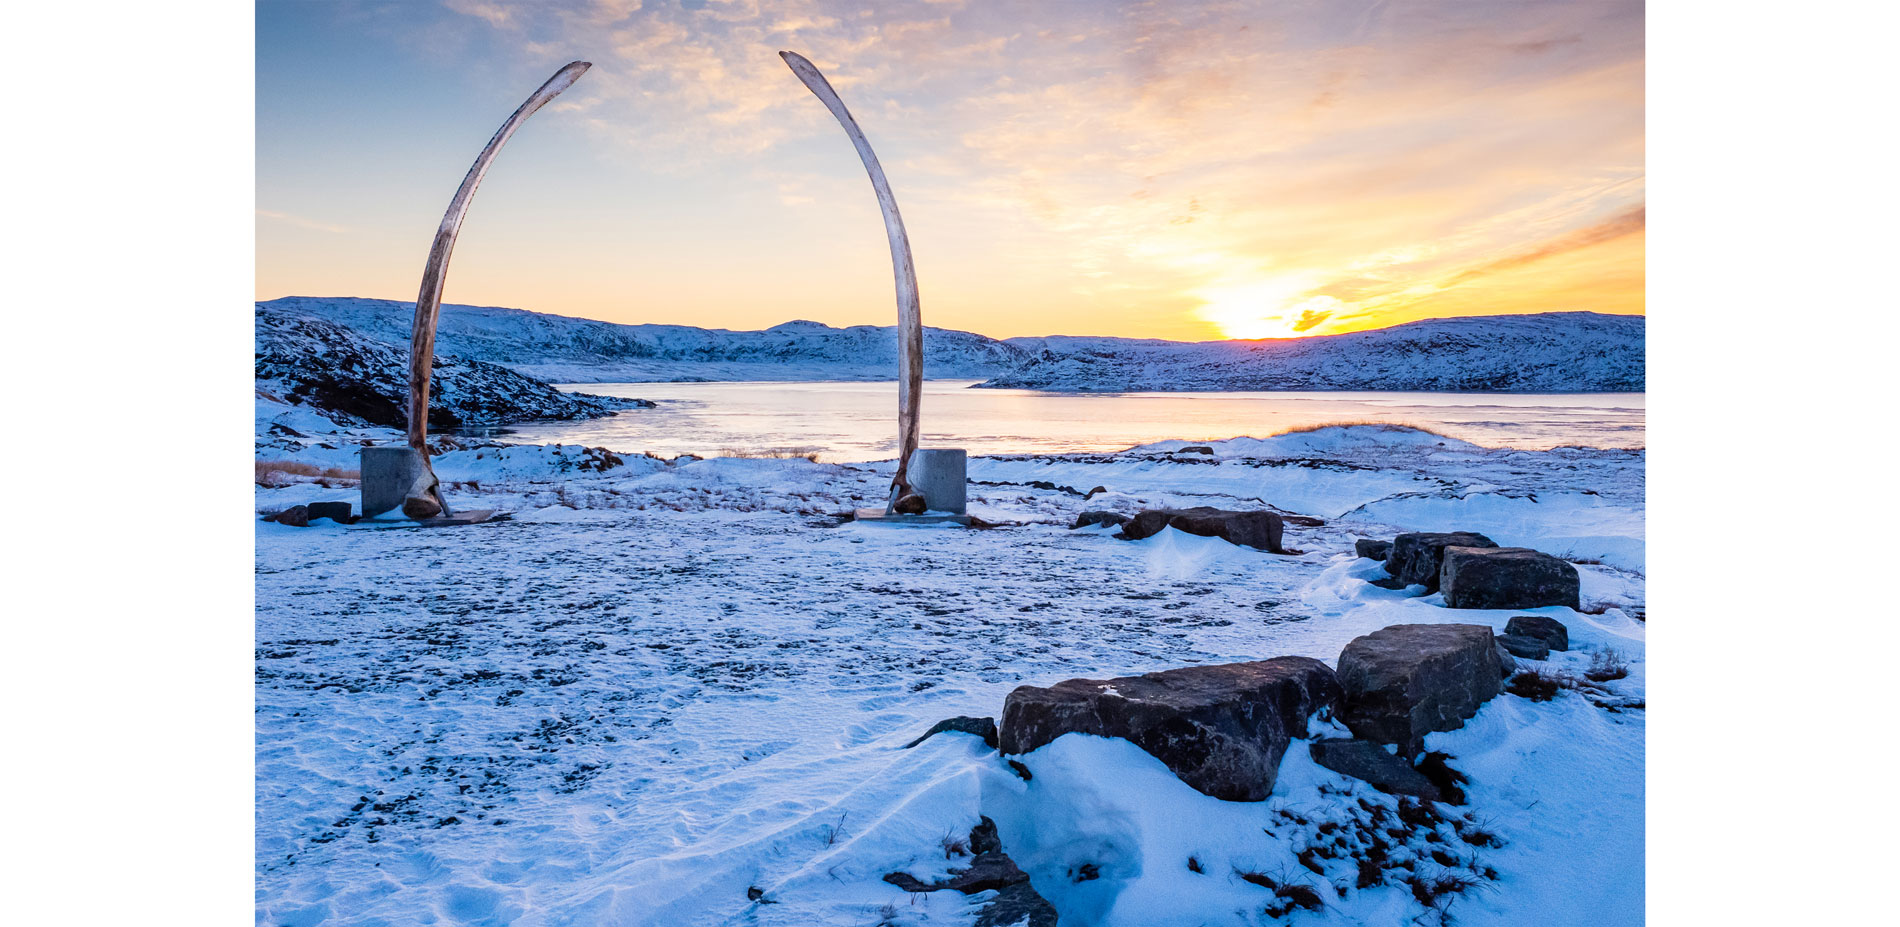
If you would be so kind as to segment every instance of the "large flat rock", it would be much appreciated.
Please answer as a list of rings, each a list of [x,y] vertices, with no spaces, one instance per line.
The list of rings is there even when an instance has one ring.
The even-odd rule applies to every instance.
[[[1527,548],[1470,547],[1452,546],[1444,548],[1439,585],[1448,607],[1475,609],[1510,609],[1563,606],[1575,609],[1580,606],[1580,577],[1575,567],[1562,559]]]
[[[1122,525],[1122,536],[1128,539],[1137,540],[1152,536],[1169,526],[1199,536],[1221,538],[1237,545],[1248,546],[1276,553],[1283,553],[1284,518],[1276,512],[1227,510],[1210,507],[1195,507],[1186,509],[1158,509],[1142,511]]]
[[[1437,591],[1439,587],[1443,551],[1450,546],[1475,547],[1497,547],[1495,543],[1483,535],[1472,532],[1415,532],[1397,535],[1390,547],[1385,566],[1387,572],[1406,585],[1425,585],[1429,591]]]
[[[1337,678],[1345,693],[1340,718],[1359,738],[1397,745],[1408,756],[1421,751],[1423,738],[1427,733],[1459,729],[1488,700],[1500,693],[1503,673],[1499,649],[1491,628],[1479,624],[1394,625],[1352,640],[1340,654]]]
[[[1306,736],[1307,721],[1316,711],[1337,709],[1342,691],[1333,671],[1320,661],[1303,657],[1283,657],[1262,661],[1190,667],[1109,680],[1071,679],[1048,687],[1020,686],[1006,698],[1000,729],[1000,749],[1005,755],[1028,753],[1070,732],[1128,739],[1164,763],[1187,784],[1209,796],[1234,801],[1260,801],[1270,794],[1290,738]]]

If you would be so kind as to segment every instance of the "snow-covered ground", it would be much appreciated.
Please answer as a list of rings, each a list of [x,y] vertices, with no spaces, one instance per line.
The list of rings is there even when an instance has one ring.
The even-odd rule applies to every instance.
[[[1111,454],[972,459],[972,513],[1003,526],[991,530],[878,528],[834,516],[881,498],[890,467],[769,459],[625,459],[607,470],[579,448],[469,446],[436,459],[453,505],[509,511],[511,519],[460,529],[257,525],[257,914],[258,924],[972,924],[988,894],[908,894],[880,878],[901,870],[929,880],[957,864],[944,849],[985,815],[1067,924],[1262,924],[1275,893],[1240,876],[1313,886],[1324,907],[1289,916],[1302,924],[1522,924],[1640,924],[1644,894],[1644,711],[1644,451],[1496,451],[1405,428],[1355,427],[1214,444],[1215,455],[1178,452],[1178,441]],[[1597,651],[1614,648],[1631,670],[1592,698],[1567,690],[1546,703],[1500,695],[1463,729],[1427,738],[1472,780],[1455,826],[1494,833],[1500,845],[1469,844],[1452,864],[1420,858],[1418,870],[1496,871],[1436,912],[1400,884],[1356,889],[1349,858],[1312,871],[1295,856],[1314,829],[1394,800],[1316,766],[1295,745],[1269,802],[1237,805],[1199,795],[1129,743],[1070,735],[1022,759],[1034,778],[1024,782],[974,737],[950,733],[902,748],[939,718],[996,715],[1012,687],[1295,653],[1332,661],[1351,638],[1389,624],[1450,621],[1503,625],[1515,612],[1450,611],[1440,599],[1370,586],[1380,566],[1351,556],[1352,539],[1451,526],[1581,559],[1585,613],[1539,608],[1569,626],[1574,648],[1548,662],[1579,672]],[[1165,504],[1261,504],[1327,520],[1321,527],[1289,525],[1285,557],[1169,531],[1139,543],[1066,527],[1080,510]],[[260,402],[257,459],[351,469],[359,440],[394,440],[393,432],[327,430],[307,412]],[[277,474],[255,493],[258,511],[357,495],[345,477]],[[275,420],[310,438],[269,434]],[[1030,480],[1104,494],[1030,488]]]

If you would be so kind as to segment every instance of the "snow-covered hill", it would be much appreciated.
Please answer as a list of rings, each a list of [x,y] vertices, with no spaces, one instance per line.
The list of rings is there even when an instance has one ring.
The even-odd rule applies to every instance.
[[[506,308],[444,305],[436,345],[441,353],[499,364],[548,382],[566,383],[695,380],[892,380],[897,362],[894,327],[856,326],[841,329],[809,321],[792,321],[761,331],[737,331],[662,324],[623,325]],[[1028,353],[1010,344],[973,333],[925,328],[926,372],[935,378],[986,378],[1014,368],[1028,360]],[[258,305],[314,315],[380,339],[400,342],[408,339],[414,304],[379,299],[287,297]]]
[[[1074,391],[1351,390],[1571,392],[1633,392],[1645,389],[1645,320],[1641,317],[1573,312],[1431,320],[1366,332],[1289,340],[1185,342],[1082,336],[998,339],[936,327],[925,330],[927,377],[987,379],[986,387]],[[889,380],[896,370],[896,337],[892,326],[855,326],[841,329],[809,321],[792,321],[758,332],[657,324],[623,325],[505,308],[444,305],[437,345],[443,354],[498,364],[544,381],[564,383],[700,380]],[[376,339],[398,344],[407,340],[413,309],[410,303],[377,299],[285,297],[258,306],[322,318]]]
[[[1426,391],[1635,392],[1645,389],[1645,321],[1643,317],[1570,312],[1428,320],[1377,330],[1298,339],[1188,343],[1104,338],[1062,337],[1015,339],[1012,343],[1035,352],[1024,366],[981,385],[988,387],[1075,391],[1374,390]]]
[[[406,331],[400,340],[378,338],[351,327],[284,308],[259,304],[255,311],[255,375],[257,388],[289,403],[316,408],[333,420],[401,428],[406,423],[408,345]],[[566,420],[610,415],[622,409],[653,406],[649,401],[563,392],[508,368],[481,361],[437,355],[431,380],[430,427],[440,429],[549,419]]]

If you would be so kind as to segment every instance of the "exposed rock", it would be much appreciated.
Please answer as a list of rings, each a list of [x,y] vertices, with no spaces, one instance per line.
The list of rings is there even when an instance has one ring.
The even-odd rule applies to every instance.
[[[327,518],[339,524],[349,524],[352,520],[350,503],[346,501],[334,501],[330,502],[315,502],[308,505],[308,518],[313,521],[322,518]]]
[[[893,507],[894,512],[901,514],[919,515],[924,514],[927,509],[925,497],[920,494],[912,492],[904,494],[897,499]]]
[[[1449,608],[1506,609],[1564,606],[1574,609],[1580,607],[1580,579],[1576,568],[1564,560],[1526,548],[1500,548],[1487,544],[1474,547],[1450,546],[1444,548],[1439,584]]]
[[[308,506],[303,505],[294,505],[268,517],[264,520],[295,527],[307,527],[309,518]]]
[[[1319,661],[1304,657],[1282,657],[1264,661],[1189,667],[1109,680],[1071,679],[1050,687],[1020,686],[1006,698],[1000,730],[1000,750],[1005,754],[1025,754],[1071,732],[1126,738],[1160,760],[1188,785],[1213,797],[1234,801],[1260,801],[1270,793],[1290,738],[1305,736],[1307,721],[1315,712],[1334,710],[1342,692],[1332,670]]]
[[[403,501],[402,508],[404,515],[412,519],[421,520],[434,517],[442,513],[442,508],[439,502],[427,496],[409,496]]]
[[[1078,516],[1071,529],[1077,529],[1094,525],[1103,525],[1113,527],[1120,527],[1129,521],[1128,517],[1117,513],[1105,511],[1085,511]]]
[[[1508,620],[1505,630],[1506,634],[1522,635],[1535,637],[1543,641],[1551,651],[1567,651],[1569,647],[1567,627],[1561,622],[1555,619],[1543,616],[1516,616]]]
[[[1390,626],[1352,640],[1340,654],[1337,678],[1345,693],[1340,719],[1360,738],[1399,745],[1405,756],[1417,754],[1427,733],[1459,729],[1487,701],[1499,693],[1504,674],[1492,629],[1483,625],[1425,624]]]
[[[1350,777],[1367,782],[1388,793],[1407,795],[1436,801],[1442,798],[1439,788],[1405,760],[1387,751],[1385,747],[1367,740],[1336,738],[1314,741],[1310,746],[1311,756],[1318,765]]]
[[[1183,446],[1176,453],[1193,453],[1209,455],[1215,454],[1212,446],[1202,445]]]
[[[969,834],[968,847],[973,859],[967,868],[951,870],[950,878],[929,884],[904,872],[891,872],[883,876],[884,881],[908,892],[923,893],[950,889],[965,894],[993,891],[999,893],[977,914],[976,927],[999,927],[1021,925],[1027,920],[1029,927],[1057,927],[1057,914],[1054,908],[1034,890],[1027,874],[1004,853],[993,820],[983,816]]]
[[[904,745],[906,749],[916,746],[936,734],[946,732],[957,732],[975,735],[981,738],[987,746],[993,749],[998,745],[997,728],[994,719],[987,717],[958,716],[939,721],[922,735],[911,742]]]
[[[1085,501],[1092,498],[1097,495],[1108,491],[1106,487],[1098,485],[1087,492],[1084,497]]]
[[[1513,656],[1536,660],[1544,660],[1548,658],[1549,648],[1546,642],[1540,638],[1519,634],[1504,634],[1496,637],[1497,643]]]
[[[1385,561],[1389,556],[1393,543],[1389,541],[1372,539],[1355,539],[1355,551],[1358,557],[1372,560]]]
[[[1168,526],[1198,536],[1217,537],[1238,545],[1248,546],[1276,553],[1285,553],[1283,546],[1284,521],[1278,513],[1263,511],[1236,511],[1206,507],[1143,510],[1122,526],[1122,537],[1133,540],[1148,538]]]
[[[1394,540],[1386,561],[1386,571],[1401,582],[1426,586],[1429,591],[1438,591],[1444,549],[1453,546],[1480,548],[1497,547],[1495,543],[1483,535],[1471,532],[1415,532],[1398,535]]]
[[[1498,644],[1496,648],[1499,661],[1501,676],[1507,678],[1517,672],[1517,663],[1512,654],[1504,648],[1503,644]]]

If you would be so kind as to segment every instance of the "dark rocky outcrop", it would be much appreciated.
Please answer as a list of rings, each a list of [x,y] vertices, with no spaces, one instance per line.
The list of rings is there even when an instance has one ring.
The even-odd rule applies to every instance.
[[[1335,738],[1314,741],[1310,746],[1311,756],[1318,765],[1347,776],[1365,781],[1386,792],[1438,801],[1443,796],[1436,785],[1404,759],[1389,752],[1380,744],[1358,739]]]
[[[1214,450],[1211,446],[1203,445],[1192,445],[1179,448],[1177,453],[1181,453],[1186,454],[1190,453],[1208,455],[1214,454]]]
[[[1098,485],[1087,492],[1084,497],[1085,500],[1090,499],[1099,494],[1108,492],[1107,487]]]
[[[1000,728],[1000,750],[1005,754],[1024,754],[1072,732],[1127,739],[1162,761],[1185,783],[1209,796],[1234,801],[1260,801],[1270,793],[1290,738],[1306,736],[1307,720],[1315,713],[1335,709],[1342,690],[1332,670],[1319,661],[1303,657],[1281,657],[1264,661],[1190,667],[1106,680],[1070,679],[1050,687],[1020,686],[1007,696]]]
[[[1358,737],[1398,745],[1406,756],[1417,754],[1427,733],[1459,729],[1485,702],[1499,694],[1504,674],[1492,629],[1481,624],[1394,625],[1352,640],[1338,660],[1338,680],[1345,693],[1340,718]]]
[[[1408,585],[1424,585],[1428,591],[1438,591],[1444,548],[1454,546],[1482,548],[1498,546],[1484,535],[1471,532],[1412,532],[1398,535],[1392,543],[1386,562],[1386,571],[1396,579]]]
[[[1567,651],[1569,647],[1567,626],[1555,619],[1543,616],[1516,616],[1508,620],[1505,630],[1506,635],[1520,635],[1538,638],[1552,651]]]
[[[1112,512],[1104,511],[1085,511],[1078,515],[1071,529],[1078,529],[1094,525],[1103,525],[1113,527],[1119,527],[1130,521],[1127,516]]]
[[[1506,609],[1563,606],[1575,609],[1580,606],[1580,578],[1575,567],[1562,559],[1527,548],[1501,548],[1486,544],[1473,546],[1449,546],[1443,549],[1439,586],[1448,607],[1466,609]]]
[[[998,745],[998,736],[995,721],[988,717],[957,716],[939,721],[923,734],[914,740],[904,745],[905,750],[914,747],[937,734],[947,732],[957,732],[979,736],[989,748],[995,749]]]
[[[1543,639],[1521,634],[1504,634],[1496,637],[1497,643],[1513,656],[1536,660],[1544,660],[1548,658],[1549,646]]]
[[[1283,553],[1284,520],[1278,513],[1263,511],[1238,511],[1204,507],[1185,509],[1167,509],[1143,510],[1122,526],[1122,537],[1136,541],[1152,536],[1168,526],[1198,536],[1217,537],[1238,545],[1253,547],[1275,553]]]
[[[1388,558],[1392,547],[1392,542],[1388,541],[1372,539],[1355,539],[1355,552],[1360,558],[1384,561]]]

